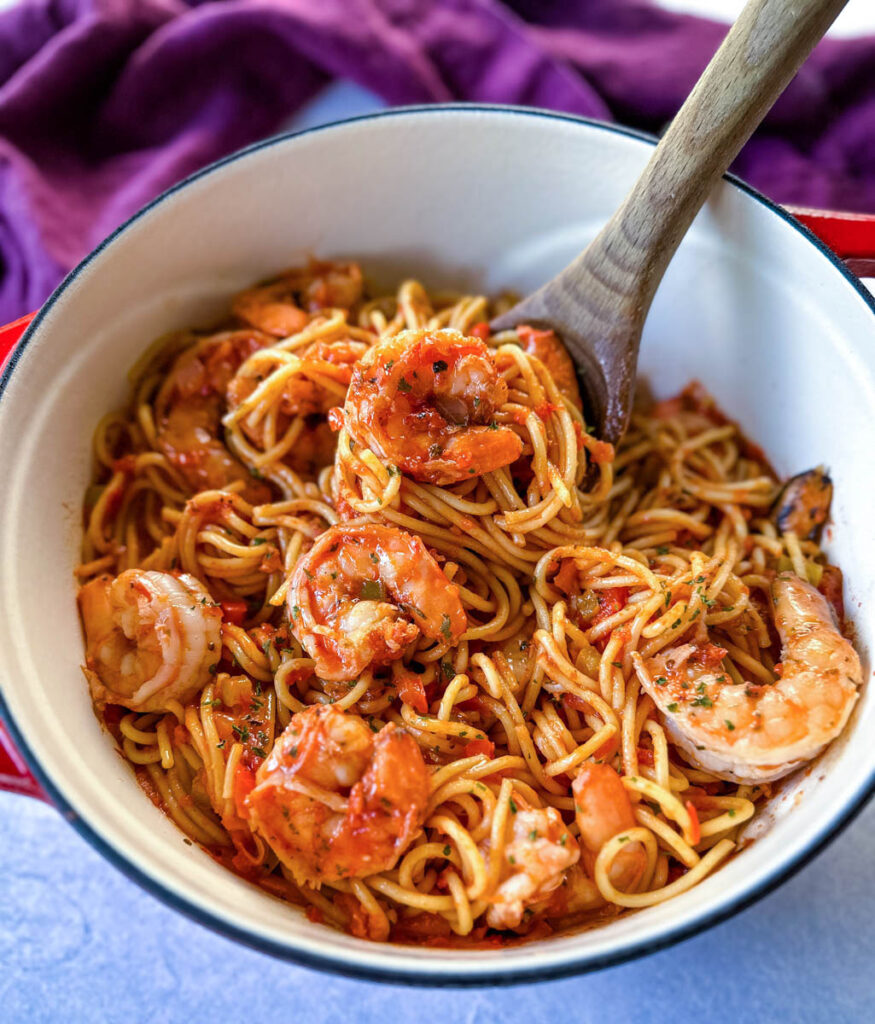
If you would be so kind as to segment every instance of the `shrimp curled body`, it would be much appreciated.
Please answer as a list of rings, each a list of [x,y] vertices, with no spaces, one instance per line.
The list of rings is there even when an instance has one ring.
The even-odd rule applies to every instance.
[[[164,710],[170,700],[186,702],[209,681],[221,654],[221,612],[201,583],[191,575],[129,569],[114,578],[104,573],[81,587],[78,598],[86,635],[86,664],[84,668],[95,702],[115,703],[139,712]]]
[[[488,926],[499,929],[513,929],[520,925],[526,911],[534,911],[548,904],[553,894],[563,883],[567,870],[577,862],[580,855],[578,845],[567,829],[558,812],[554,808],[520,809],[513,817],[512,833],[504,851],[504,877],[491,897],[486,919]]]
[[[293,633],[316,663],[316,674],[326,680],[341,681],[354,679],[370,665],[384,665],[401,657],[410,645],[422,637],[429,641],[455,643],[466,629],[467,619],[456,584],[452,584],[419,538],[397,528],[371,524],[333,527],[322,534],[308,553],[296,565],[287,594]]]
[[[773,685],[731,684],[723,673],[705,670],[697,661],[697,647],[691,643],[666,651],[649,660],[647,667],[653,681],[645,687],[665,716],[666,730],[690,763],[726,780],[752,784],[777,780],[813,758],[840,734],[855,704],[863,675],[858,655],[837,628],[828,601],[813,587],[793,574],[776,578],[772,586],[775,621],[782,643],[782,669],[780,678]]]
[[[256,785],[246,800],[250,821],[301,885],[319,887],[322,883],[361,877],[391,869],[419,832],[425,817],[429,794],[429,776],[419,748],[411,736],[390,722],[375,735],[360,717],[327,705],[310,707],[295,715],[256,774]]]
[[[508,387],[484,342],[449,329],[404,331],[373,346],[354,370],[344,409],[346,424],[352,438],[418,481],[446,485],[497,470],[515,461],[522,452],[522,440],[510,427],[499,424],[494,417],[508,400]]]

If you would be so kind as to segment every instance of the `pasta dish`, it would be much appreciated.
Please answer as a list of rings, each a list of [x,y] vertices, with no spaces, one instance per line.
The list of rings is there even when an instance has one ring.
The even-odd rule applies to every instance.
[[[96,710],[149,796],[184,833],[230,869],[325,924],[371,940],[484,947],[599,923],[682,894],[716,870],[743,842],[743,830],[778,780],[818,755],[846,724],[863,678],[859,659],[845,634],[841,575],[818,546],[833,490],[825,469],[807,470],[781,486],[766,458],[694,383],[672,400],[641,404],[617,450],[588,432],[573,364],[555,333],[528,327],[492,334],[488,324],[511,300],[433,293],[408,280],[393,294],[371,295],[356,264],[312,262],[238,295],[219,329],[181,331],[158,340],[131,373],[131,404],[101,420],[94,441],[96,472],[86,496],[79,601],[86,642],[84,670]]]

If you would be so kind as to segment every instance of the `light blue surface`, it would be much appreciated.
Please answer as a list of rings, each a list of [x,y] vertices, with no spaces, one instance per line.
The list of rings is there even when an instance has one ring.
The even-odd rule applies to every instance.
[[[577,979],[499,990],[444,991],[407,989],[344,980],[282,963],[232,943],[181,917],[132,884],[93,851],[53,809],[22,796],[0,795],[0,1020],[11,1022],[151,1022],[298,1022],[304,1024],[390,1024],[401,1020],[427,1024],[504,1024],[515,1020],[529,1024],[644,1024],[648,1022],[711,1024],[847,1022],[873,1021],[875,998],[875,805],[871,806],[828,850],[781,889],[725,924],[652,957]]]
[[[594,1024],[659,1022],[709,1024],[875,1021],[875,805],[871,806],[824,854],[778,891],[727,923],[652,957],[581,978],[502,990],[439,991],[406,989],[345,980],[294,967],[240,947],[171,911],[127,880],[99,856],[50,807],[22,797],[0,794],[0,1022],[54,1022],[175,1022],[294,1021],[298,1024],[393,1024],[398,1020],[425,1024],[501,1024],[505,1022]],[[339,84],[310,103],[287,127],[301,128],[379,108],[378,98],[350,84]]]

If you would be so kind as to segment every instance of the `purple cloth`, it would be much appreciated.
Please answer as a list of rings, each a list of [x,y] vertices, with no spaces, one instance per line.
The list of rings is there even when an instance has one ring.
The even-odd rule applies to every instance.
[[[333,77],[348,77],[393,104],[456,100],[522,103],[578,113],[659,131],[675,112],[721,39],[726,27],[704,20],[667,13],[642,0],[339,0],[26,0],[0,16],[0,324],[37,307],[64,273],[126,216],[184,175],[229,152],[268,134]],[[875,210],[875,39],[823,42],[736,162],[735,171],[779,201],[832,208]]]

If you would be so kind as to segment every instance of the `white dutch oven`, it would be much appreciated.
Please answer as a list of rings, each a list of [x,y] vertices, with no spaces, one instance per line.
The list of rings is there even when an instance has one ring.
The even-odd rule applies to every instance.
[[[125,872],[170,903],[212,927],[274,954],[351,975],[433,984],[517,981],[591,969],[654,950],[726,917],[772,888],[821,848],[863,806],[875,779],[875,700],[868,684],[847,733],[822,761],[780,793],[752,830],[758,841],[691,892],[598,929],[501,950],[467,951],[371,944],[320,926],[219,867],[149,802],[93,716],[81,671],[82,647],[72,571],[80,542],[82,496],[89,478],[91,435],[100,416],[126,399],[126,373],[151,339],[173,328],[212,321],[235,290],[310,255],[360,259],[369,278],[387,286],[413,274],[433,286],[473,290],[532,289],[553,274],[594,235],[642,169],[653,143],[620,129],[559,115],[503,108],[449,107],[387,112],[266,142],[198,174],[149,205],[81,264],[47,302],[5,369],[0,404],[0,471],[5,486],[0,516],[0,681],[10,727],[42,785],[80,831]],[[837,485],[828,552],[845,570],[847,604],[868,676],[875,628],[875,475],[872,418],[875,401],[875,306],[857,282],[793,219],[738,183],[726,181],[697,219],[660,288],[645,330],[640,369],[658,395],[667,396],[698,377],[786,475],[825,462]]]

